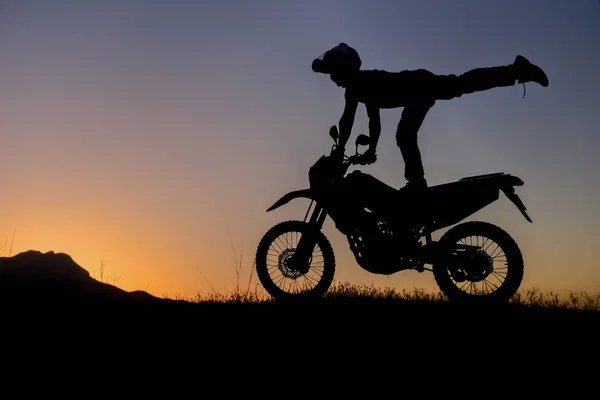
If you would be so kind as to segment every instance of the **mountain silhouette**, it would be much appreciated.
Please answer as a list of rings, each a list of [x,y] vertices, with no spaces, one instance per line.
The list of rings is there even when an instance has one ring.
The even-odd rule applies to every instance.
[[[89,272],[76,263],[68,254],[50,251],[45,253],[33,250],[29,250],[10,257],[0,257],[0,298],[3,302],[44,301],[42,302],[69,301],[84,302],[88,301],[149,302],[163,302],[168,300],[156,297],[144,291],[137,290],[129,292],[110,284],[99,281],[90,276]]]

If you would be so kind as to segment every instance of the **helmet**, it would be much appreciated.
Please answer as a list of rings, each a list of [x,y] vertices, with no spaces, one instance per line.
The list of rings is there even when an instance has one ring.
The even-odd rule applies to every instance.
[[[312,61],[312,70],[319,73],[330,74],[336,72],[351,72],[359,70],[362,62],[356,50],[344,43],[340,43],[340,44],[330,49]]]

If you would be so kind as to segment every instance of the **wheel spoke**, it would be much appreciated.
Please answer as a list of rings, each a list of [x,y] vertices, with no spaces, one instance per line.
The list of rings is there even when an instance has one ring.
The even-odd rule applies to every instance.
[[[493,270],[492,275],[497,278],[501,285],[505,280],[506,279],[500,280],[502,279],[498,278],[503,276],[499,274],[495,271],[494,272]],[[506,276],[503,277],[506,278]]]
[[[495,253],[491,253],[493,254],[489,256],[493,259],[494,259],[495,256],[496,258],[496,251],[499,250],[500,250],[500,253],[497,254],[503,253],[502,249],[499,245],[498,243],[497,246],[494,252]]]

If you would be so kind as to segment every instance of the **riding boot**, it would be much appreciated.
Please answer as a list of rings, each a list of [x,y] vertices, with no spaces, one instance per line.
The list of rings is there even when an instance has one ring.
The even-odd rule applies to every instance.
[[[539,84],[544,87],[546,87],[550,84],[547,76],[543,70],[539,67],[533,64],[527,59],[524,56],[518,55],[512,65],[516,79],[517,79],[518,83],[535,82]]]
[[[405,194],[416,194],[414,195],[420,194],[424,192],[428,189],[428,185],[425,178],[420,178],[420,179],[408,181],[403,187],[399,189],[400,193]]]

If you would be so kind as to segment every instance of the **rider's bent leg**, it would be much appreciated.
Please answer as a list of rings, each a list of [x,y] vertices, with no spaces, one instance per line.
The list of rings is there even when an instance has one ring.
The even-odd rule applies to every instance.
[[[417,141],[418,132],[430,108],[434,105],[435,101],[421,101],[404,107],[401,118],[398,124],[396,134],[396,142],[401,152],[405,165],[405,171],[404,176],[408,183],[407,187],[412,187],[419,188],[426,187],[426,182],[422,160]]]

